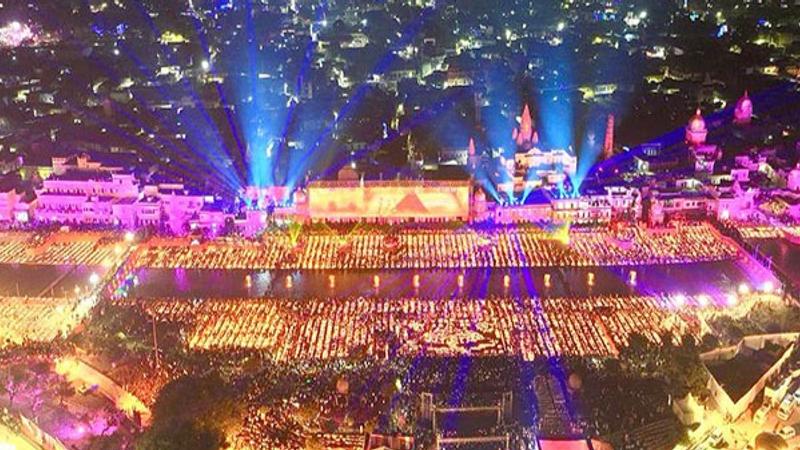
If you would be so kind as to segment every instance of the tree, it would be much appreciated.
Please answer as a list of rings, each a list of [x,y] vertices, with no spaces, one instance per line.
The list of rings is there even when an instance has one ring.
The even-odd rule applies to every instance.
[[[94,315],[85,332],[80,335],[82,346],[92,346],[99,352],[109,353],[116,357],[121,357],[127,354],[149,355],[153,349],[153,339],[152,318],[141,305],[103,305],[98,313]],[[159,348],[168,351],[178,351],[183,347],[180,343],[180,327],[176,324],[161,322],[156,322],[156,332],[158,336]]]
[[[63,406],[65,399],[73,396],[77,393],[74,388],[70,382],[65,379],[61,379],[58,383],[56,387],[56,392],[59,398],[59,405]]]
[[[86,449],[87,450],[116,450],[128,448],[128,440],[122,433],[119,432],[108,435],[93,436],[90,440]]]
[[[224,448],[225,440],[223,433],[219,429],[194,421],[186,421],[169,428],[161,427],[153,427],[142,435],[136,443],[136,450],[215,450]]]
[[[153,423],[150,429],[141,436],[135,447],[140,450],[207,450],[222,448],[225,442],[225,436],[235,434],[241,422],[244,410],[236,397],[236,392],[216,373],[203,376],[185,376],[171,382],[162,389],[153,408]]]
[[[100,435],[106,436],[106,435],[110,436],[115,433],[108,433],[114,430],[121,426],[127,419],[125,413],[113,405],[109,404],[104,408],[105,426]]]

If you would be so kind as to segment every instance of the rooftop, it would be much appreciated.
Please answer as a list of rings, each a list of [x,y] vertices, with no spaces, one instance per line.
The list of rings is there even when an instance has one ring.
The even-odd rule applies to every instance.
[[[60,175],[53,174],[47,180],[60,181],[112,181],[112,174],[104,171],[75,169],[70,169]]]
[[[780,358],[786,348],[774,343],[766,343],[763,349],[755,350],[745,346],[732,358],[727,360],[710,362],[707,365],[708,370],[735,403],[742,398],[750,389]]]

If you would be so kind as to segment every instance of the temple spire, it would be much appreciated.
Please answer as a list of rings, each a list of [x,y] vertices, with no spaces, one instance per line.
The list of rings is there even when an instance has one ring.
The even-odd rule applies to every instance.
[[[753,105],[746,89],[744,95],[737,101],[734,112],[734,123],[738,125],[745,125],[749,124],[752,120],[753,110]]]
[[[528,104],[525,104],[522,114],[519,128],[515,128],[512,133],[512,137],[518,146],[523,147],[529,147],[538,143],[538,134],[534,128],[532,116]]]

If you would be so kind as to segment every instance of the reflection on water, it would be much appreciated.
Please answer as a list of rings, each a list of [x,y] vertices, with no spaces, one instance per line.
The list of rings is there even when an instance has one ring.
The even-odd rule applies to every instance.
[[[456,296],[479,298],[495,295],[528,296],[579,296],[658,292],[679,292],[690,294],[724,295],[735,290],[740,283],[755,284],[758,280],[752,279],[739,260],[679,265],[619,267],[502,269],[434,270],[284,271],[165,269],[138,269],[139,286],[132,291],[130,295],[142,297],[219,298],[257,297],[273,297],[299,299],[314,297],[341,297],[359,296],[448,298]],[[636,279],[635,285],[630,284],[631,277]]]
[[[88,281],[91,274],[96,273],[101,276],[107,269],[102,267],[61,265],[22,265],[0,264],[0,296],[55,296],[60,297],[73,295],[75,286],[88,287]]]

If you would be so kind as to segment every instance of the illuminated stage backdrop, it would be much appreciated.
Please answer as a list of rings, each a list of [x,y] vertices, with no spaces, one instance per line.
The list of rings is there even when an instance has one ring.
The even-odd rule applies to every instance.
[[[468,181],[461,182],[411,181],[370,181],[362,183],[336,181],[338,182],[316,182],[309,185],[308,190],[309,215],[313,219],[340,220],[373,219],[403,220],[414,219],[430,220],[443,219],[460,219],[465,220],[469,219],[470,191],[471,187]]]

